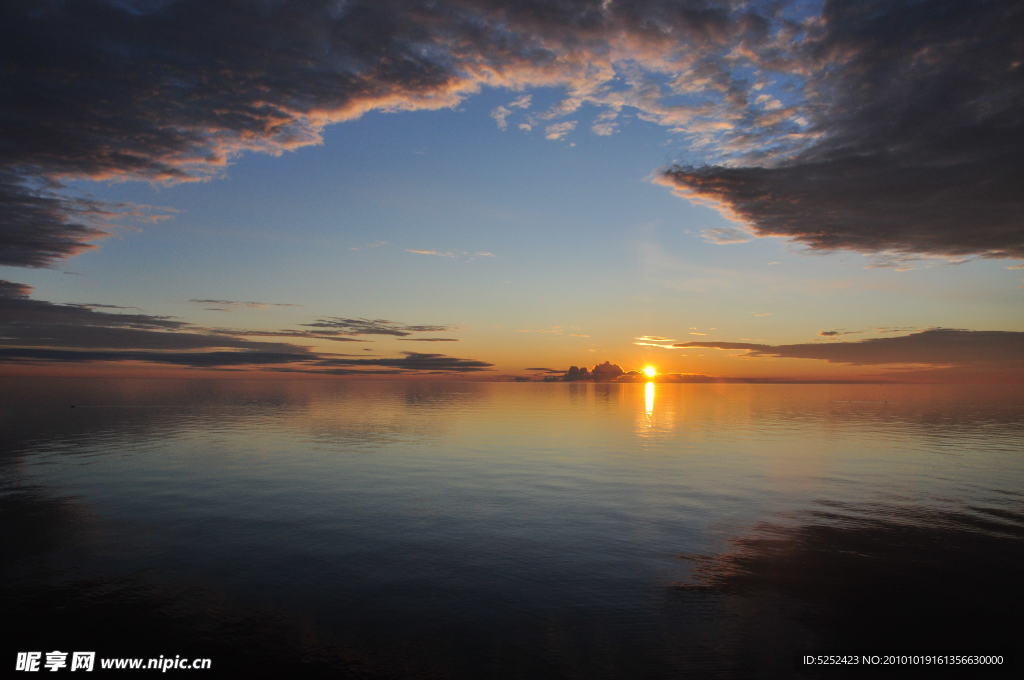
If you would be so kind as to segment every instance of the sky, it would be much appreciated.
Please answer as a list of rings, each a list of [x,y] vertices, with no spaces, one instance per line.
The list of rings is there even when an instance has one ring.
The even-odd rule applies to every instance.
[[[631,371],[653,363],[662,374],[761,380],[1024,381],[1024,9],[1018,3],[953,1],[773,2],[633,1],[238,2],[91,0],[6,4],[0,8],[3,58],[0,151],[0,374],[482,379],[535,378],[608,359]]]

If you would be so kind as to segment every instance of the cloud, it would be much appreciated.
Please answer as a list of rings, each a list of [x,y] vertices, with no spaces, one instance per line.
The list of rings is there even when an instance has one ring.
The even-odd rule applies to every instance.
[[[528,109],[532,104],[532,94],[524,94],[514,100],[508,104],[509,107],[523,109]]]
[[[634,339],[634,345],[655,347],[665,349],[674,349],[676,340],[675,339],[661,336],[654,336],[646,335],[644,336],[639,336]]]
[[[914,268],[913,263],[919,262],[921,258],[904,254],[894,253],[885,253],[873,258],[870,263],[864,266],[864,269],[892,269],[893,271],[900,272],[912,271]]]
[[[417,332],[442,332],[451,330],[452,326],[442,325],[409,325],[381,319],[329,317],[311,323],[301,325],[321,329],[327,329],[350,335],[386,335],[404,337]]]
[[[416,254],[445,257],[456,257],[455,253],[450,251],[440,251],[433,249],[405,249],[405,252]]]
[[[546,126],[545,131],[545,138],[549,140],[561,140],[567,135],[575,129],[577,125],[577,121],[564,121]]]
[[[454,372],[475,372],[487,370],[494,365],[489,362],[445,356],[441,354],[410,352],[403,352],[403,358],[347,359],[325,359],[315,362],[315,366],[332,367],[346,367],[379,366],[390,367],[407,371]]]
[[[824,330],[820,331],[818,335],[824,337],[832,337],[844,335],[854,334],[858,334],[863,331],[850,331],[842,329],[833,329],[831,330]]]
[[[489,251],[478,251],[474,252],[462,251],[444,251],[433,249],[404,249],[407,253],[447,258],[460,258],[469,261],[481,257],[495,257],[495,254]]]
[[[879,327],[875,329],[875,332],[882,333],[893,333],[910,332],[923,330],[917,327],[911,327],[902,326],[898,327]]]
[[[177,352],[167,352],[132,350],[85,350],[9,347],[0,347],[0,362],[43,363],[119,362],[127,361],[153,363],[160,363],[197,368],[215,368],[219,367],[276,364],[285,364],[309,359],[301,354],[274,352],[244,351]]]
[[[617,78],[617,65],[631,64],[663,74],[671,70],[693,72],[689,92],[714,94],[736,78],[710,64],[732,53],[734,46],[766,35],[765,20],[746,8],[709,7],[703,0],[597,4],[581,0],[542,4],[457,0],[424,3],[372,0],[224,4],[187,0],[143,3],[95,0],[72,3],[6,3],[0,11],[0,42],[4,51],[4,144],[0,152],[0,246],[6,264],[41,267],[89,248],[108,231],[102,208],[54,192],[65,179],[134,180],[175,183],[220,176],[233,159],[245,152],[278,154],[320,142],[326,125],[355,119],[369,112],[449,109],[483,88],[563,87],[569,100],[611,107],[632,106],[660,119],[685,117],[659,98],[636,82],[623,84]],[[525,110],[533,102],[525,93],[505,106]],[[695,86],[697,73],[707,87]]]
[[[460,340],[456,338],[400,338],[400,340],[407,341],[430,342],[457,342]]]
[[[110,234],[98,225],[98,207],[62,197],[53,192],[32,188],[27,180],[10,171],[0,171],[0,264],[10,266],[22,266],[41,267],[61,258],[78,254],[94,247],[90,242]]]
[[[620,112],[620,108],[613,108],[598,115],[595,119],[591,127],[592,132],[596,135],[601,136],[609,136],[618,132],[618,119]]]
[[[776,110],[782,108],[782,104],[779,100],[772,96],[767,94],[760,94],[755,99],[755,104],[766,110]]]
[[[268,370],[279,372],[300,373],[307,374],[312,373],[328,375],[344,375],[348,376],[367,375],[402,375],[408,372],[400,369],[341,369],[343,368],[311,370],[302,368],[290,367],[275,367]]]
[[[273,330],[233,329],[216,328],[212,330],[218,334],[247,337],[287,337],[340,342],[374,342],[364,338],[347,336],[335,331],[324,330],[318,331],[311,331],[295,329]]]
[[[55,347],[84,349],[105,348],[129,348],[141,350],[189,350],[211,348],[228,348],[251,351],[302,354],[308,353],[304,347],[285,343],[252,341],[204,329],[170,317],[135,313],[113,313],[94,309],[115,307],[111,305],[58,304],[30,298],[31,286],[0,280],[0,343],[37,347]]]
[[[126,306],[109,304],[93,303],[70,303],[74,306],[90,309],[112,309],[127,310],[129,309],[141,311],[139,307],[133,306]]]
[[[45,363],[120,362],[125,361],[168,364],[198,368],[209,368],[295,364],[319,367],[310,369],[291,365],[288,370],[296,372],[355,375],[362,374],[391,374],[425,372],[434,373],[462,373],[489,370],[494,364],[481,361],[451,357],[439,354],[426,354],[407,352],[400,358],[359,359],[331,358],[313,360],[308,356],[291,353],[247,351],[170,352],[131,350],[85,350],[0,347],[0,362]],[[363,367],[381,366],[394,368],[386,371],[353,368],[339,370],[335,367]]]
[[[589,106],[601,110],[592,130],[612,134],[620,110],[679,134],[685,155],[698,164],[671,168],[660,179],[688,197],[713,203],[749,225],[754,234],[790,237],[813,248],[1007,257],[1024,253],[1021,223],[1022,108],[1020,15],[1015,3],[891,0],[825,4],[821,16],[808,15],[800,3],[709,3],[704,0],[649,0],[642,2],[448,0],[426,3],[374,0],[247,3],[94,0],[68,3],[5,3],[0,10],[0,40],[4,53],[4,140],[0,153],[0,264],[40,267],[83,252],[110,233],[119,216],[146,217],[138,207],[104,204],[71,196],[62,186],[72,180],[141,180],[162,184],[220,177],[233,159],[246,152],[277,154],[322,142],[323,128],[374,112],[448,109],[485,88],[561,88],[566,96],[550,110],[517,125],[521,130],[543,125],[547,138],[564,139],[578,121],[561,119]],[[521,94],[503,110],[529,108],[529,94]]]
[[[789,155],[771,156],[767,139],[762,139],[762,158],[753,163],[670,167],[659,179],[689,199],[714,205],[761,236],[789,237],[816,250],[848,249],[867,253],[926,254],[951,256],[1024,257],[1024,196],[1018,179],[1024,174],[1024,84],[1021,61],[1024,44],[1020,8],[1011,3],[987,2],[967,3],[878,0],[853,3],[826,3],[822,17],[787,57],[795,73],[804,73],[803,105],[774,124],[776,138],[798,130],[797,118],[806,119],[809,143]]]
[[[752,356],[823,360],[832,363],[863,365],[872,364],[910,364],[965,365],[1008,363],[1018,368],[1024,368],[1024,332],[1006,331],[977,331],[939,328],[927,330],[903,336],[868,339],[848,342],[814,343],[783,345],[709,341],[677,343],[678,348],[706,348],[730,350],[748,350]]]
[[[499,106],[492,110],[490,115],[496,122],[499,129],[503,131],[507,130],[508,125],[507,120],[508,116],[512,114],[511,110],[504,106]]]
[[[64,258],[79,254],[95,247],[91,242],[109,236],[112,232],[124,226],[125,220],[154,222],[169,218],[171,209],[125,203],[101,202],[78,197],[69,197],[58,193],[62,185],[54,179],[45,179],[22,170],[5,167],[3,160],[4,154],[0,151],[0,265],[13,266],[44,267]]]
[[[187,323],[165,316],[158,316],[143,314],[127,314],[96,311],[96,305],[70,304],[58,304],[29,298],[33,289],[29,285],[0,280],[0,322],[5,328],[5,333],[11,332],[14,326],[29,327],[39,325],[77,324],[84,326],[95,326],[128,328],[152,330],[174,330],[186,327]]]
[[[251,340],[247,336],[283,337],[350,342],[368,342],[365,338],[348,336],[381,334],[428,342],[458,341],[454,338],[406,338],[411,333],[449,330],[447,326],[410,325],[381,320],[330,318],[313,323],[317,330],[277,330],[209,329],[168,317],[134,313],[98,311],[118,306],[97,304],[60,304],[31,298],[31,286],[0,280],[0,363],[28,364],[107,362],[142,362],[198,368],[253,367],[270,366],[297,371],[339,373],[335,368],[386,367],[398,372],[460,373],[487,370],[493,365],[485,361],[406,351],[398,358],[353,358],[349,355],[312,352],[309,347],[288,343]]]
[[[507,130],[508,126],[507,118],[513,113],[512,108],[525,109],[530,108],[532,101],[532,95],[527,94],[519,97],[504,105],[500,105],[493,109],[490,115],[496,122],[499,129],[503,131]]]
[[[211,305],[217,305],[222,311],[230,311],[237,308],[266,309],[272,307],[298,307],[303,305],[292,303],[275,303],[256,301],[243,301],[212,299],[190,299],[189,302],[198,304]]]
[[[741,229],[726,227],[719,227],[702,230],[701,235],[705,241],[719,245],[739,244],[749,242],[751,238],[749,233]]]

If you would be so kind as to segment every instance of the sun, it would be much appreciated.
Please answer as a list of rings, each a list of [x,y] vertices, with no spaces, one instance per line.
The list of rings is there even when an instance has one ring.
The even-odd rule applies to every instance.
[[[657,375],[657,371],[655,367],[650,365],[646,365],[642,370],[643,373],[646,377],[651,378],[655,377]]]

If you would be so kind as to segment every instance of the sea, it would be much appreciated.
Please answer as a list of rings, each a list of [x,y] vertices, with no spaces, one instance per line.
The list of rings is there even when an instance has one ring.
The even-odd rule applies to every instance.
[[[325,380],[0,378],[0,584],[6,628],[3,663],[13,669],[20,652],[94,651],[96,658],[209,658],[210,670],[170,671],[188,677],[280,677],[486,679],[897,677],[910,672],[985,677],[1017,673],[1024,569],[1024,387],[869,384],[644,384]]]

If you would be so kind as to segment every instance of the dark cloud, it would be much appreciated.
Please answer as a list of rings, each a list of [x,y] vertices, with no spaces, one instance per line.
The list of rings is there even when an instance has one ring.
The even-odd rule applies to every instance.
[[[803,116],[814,142],[793,156],[742,165],[669,168],[661,179],[687,197],[715,203],[764,236],[785,236],[818,250],[849,249],[864,252],[885,251],[955,256],[1024,257],[1024,20],[1024,6],[1017,2],[940,0],[875,0],[858,2],[826,2],[821,24],[796,46],[792,56],[807,75],[803,93],[806,103],[786,119]]]
[[[36,346],[92,348],[115,348],[124,347],[160,350],[189,350],[216,347],[268,351],[283,351],[297,354],[309,352],[305,348],[287,343],[253,341],[205,332],[200,329],[185,332],[159,331],[111,326],[84,325],[76,323],[19,325],[0,322],[0,343]]]
[[[681,343],[674,345],[680,348],[705,348],[747,350],[754,356],[808,359],[819,359],[834,363],[857,364],[908,364],[969,365],[1003,363],[1016,368],[1024,368],[1024,332],[1004,331],[978,331],[951,329],[932,329],[904,336],[866,339],[850,342],[813,343],[784,345],[771,345],[748,343],[710,341]]]
[[[302,305],[294,303],[276,303],[257,301],[242,301],[215,299],[190,299],[189,302],[199,304],[207,304],[218,305],[221,307],[215,308],[206,308],[218,311],[229,311],[234,308],[243,307],[257,309],[263,309],[271,307],[298,307]]]
[[[612,93],[616,61],[628,61],[656,72],[685,71],[712,92],[738,96],[734,80],[719,62],[739,44],[750,44],[766,36],[767,22],[742,7],[695,0],[600,3],[587,0],[524,3],[493,0],[444,0],[433,2],[394,0],[271,2],[184,0],[89,0],[44,2],[0,4],[0,48],[5,66],[0,75],[4,96],[0,150],[0,241],[4,265],[43,266],[85,250],[109,231],[110,209],[53,192],[62,179],[136,179],[161,182],[191,181],[220,174],[235,155],[248,151],[278,153],[319,142],[324,125],[354,119],[367,112],[446,108],[484,87],[566,86],[572,96],[618,110],[624,100],[650,119],[670,126],[713,111],[707,104],[669,105],[650,87]]]
[[[857,334],[861,333],[863,331],[850,331],[842,329],[834,329],[830,330],[823,330],[819,332],[819,336],[828,337],[832,337],[844,335]]]
[[[386,335],[404,337],[416,332],[441,332],[450,330],[450,326],[436,325],[409,325],[381,319],[328,317],[308,324],[301,325],[321,329],[331,329],[337,332],[352,335]]]
[[[350,373],[461,373],[485,370],[493,365],[487,362],[426,353],[404,352],[401,358],[353,358],[349,354],[313,353],[308,347],[282,342],[253,341],[244,336],[292,337],[317,340],[358,341],[354,338],[335,335],[338,331],[207,329],[164,316],[98,311],[92,307],[109,308],[115,305],[67,305],[31,299],[31,286],[0,280],[0,362],[28,364],[102,362],[143,362],[202,368],[222,368],[248,366],[275,366],[297,371],[339,374]],[[432,328],[377,321],[368,324],[384,324],[383,328],[405,334],[405,329]]]
[[[117,362],[132,361],[152,363],[161,363],[199,368],[292,363],[310,358],[301,354],[290,353],[250,351],[172,352],[145,351],[139,350],[77,350],[65,349],[0,347],[0,362],[18,361],[24,363],[42,363]]]
[[[123,348],[169,350],[183,350],[209,348],[231,348],[277,352],[305,353],[305,348],[283,343],[255,342],[208,331],[169,317],[143,314],[110,313],[93,309],[117,307],[112,305],[59,304],[30,298],[31,287],[0,280],[0,343],[36,346],[80,348]]]
[[[486,370],[492,367],[492,363],[477,360],[449,357],[441,354],[409,352],[403,352],[403,358],[345,359],[325,359],[315,362],[316,366],[332,367],[382,366],[412,371],[453,372],[476,372]]]
[[[62,258],[72,256],[94,247],[90,242],[109,234],[96,225],[99,209],[97,205],[59,196],[55,192],[32,186],[30,180],[9,169],[0,168],[0,265],[40,267]]]
[[[103,202],[60,194],[61,184],[51,176],[43,176],[37,167],[19,165],[15,159],[5,159],[4,147],[9,146],[10,140],[0,141],[0,265],[42,267],[93,248],[92,242],[110,235],[125,220],[156,222],[170,217],[171,209],[122,203]],[[2,111],[0,121],[9,120],[10,111]],[[63,272],[72,275],[81,275],[76,272]]]
[[[71,303],[72,306],[83,307],[89,309],[122,309],[120,310],[130,309],[139,310],[140,308],[133,306],[126,306],[109,304],[91,303]]]
[[[1022,230],[1024,14],[1019,3],[990,0],[872,0],[825,3],[822,17],[803,17],[803,4],[686,0],[513,2],[502,0],[244,2],[95,0],[63,1],[0,4],[0,85],[4,94],[0,145],[0,264],[43,267],[92,247],[120,216],[140,216],[149,211],[73,198],[59,184],[70,179],[131,179],[176,183],[216,176],[243,151],[279,153],[319,142],[324,126],[357,118],[367,112],[446,108],[485,87],[558,87],[567,90],[566,98],[525,126],[567,129],[577,122],[565,119],[585,104],[601,108],[601,134],[613,133],[620,110],[671,129],[692,144],[686,157],[728,161],[717,165],[671,168],[661,179],[687,195],[719,204],[750,225],[754,234],[790,237],[817,249],[1024,257]],[[737,242],[742,235],[718,227],[705,235],[720,242]]]
[[[558,369],[547,367],[528,367],[523,370],[540,374],[545,377],[557,377],[561,378],[565,373],[566,375],[568,369]]]
[[[18,326],[70,324],[85,326],[96,326],[160,330],[171,330],[185,328],[188,324],[170,317],[141,314],[129,314],[102,312],[91,308],[96,305],[63,305],[29,298],[32,286],[0,280],[0,322],[6,327]]]
[[[11,299],[26,298],[31,294],[32,286],[4,280],[0,280],[0,300],[5,299]]]
[[[364,338],[356,338],[342,335],[336,332],[326,331],[310,331],[294,329],[276,330],[227,329],[216,328],[215,332],[225,335],[261,337],[285,337],[342,342],[373,342]]]
[[[400,369],[345,369],[341,368],[312,370],[306,369],[283,367],[285,368],[275,368],[269,369],[276,372],[299,373],[308,374],[313,373],[329,375],[350,375],[354,376],[363,375],[402,375],[408,372]]]

